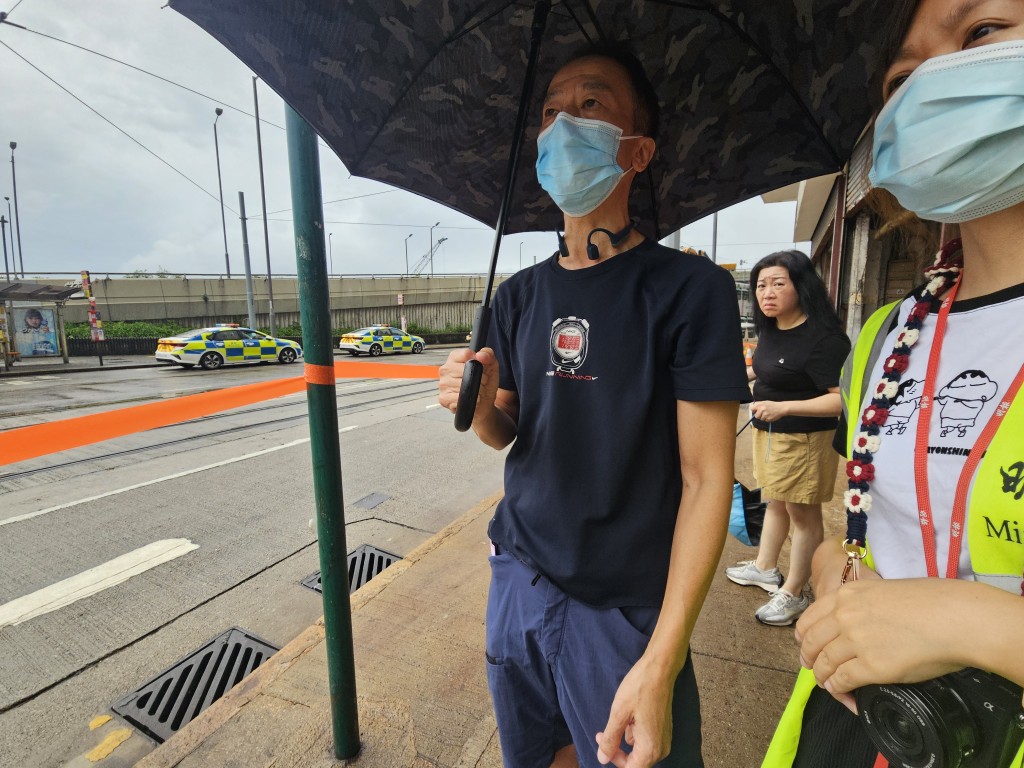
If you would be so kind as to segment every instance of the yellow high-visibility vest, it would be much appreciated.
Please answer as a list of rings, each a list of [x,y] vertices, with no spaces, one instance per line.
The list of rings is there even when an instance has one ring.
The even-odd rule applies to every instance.
[[[1009,406],[1009,408],[978,468],[968,503],[967,543],[975,580],[1019,593],[1024,572],[1024,429],[1024,388]],[[851,455],[852,438],[865,402],[866,378],[870,376],[880,355],[889,355],[889,349],[883,347],[901,302],[896,302],[879,308],[863,326],[851,355],[844,366],[841,385],[843,408],[847,418],[847,458]],[[767,751],[761,768],[791,768],[797,752],[805,707],[815,684],[813,672],[801,668],[792,694]],[[1024,744],[1016,756],[1006,768],[1021,768],[1024,764]],[[866,564],[872,566],[869,540]]]

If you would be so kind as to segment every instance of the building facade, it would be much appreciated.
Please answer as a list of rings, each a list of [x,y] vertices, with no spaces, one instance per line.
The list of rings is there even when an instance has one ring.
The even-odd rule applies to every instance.
[[[889,193],[872,188],[868,178],[871,162],[872,131],[868,130],[861,138],[842,173],[810,179],[761,196],[767,203],[795,201],[797,205],[794,227],[794,242],[811,241],[811,259],[825,282],[849,337],[855,338],[867,317],[880,306],[901,298],[922,282],[922,270],[933,258],[941,241],[956,234],[951,231],[945,233],[937,223],[923,221],[900,207]]]

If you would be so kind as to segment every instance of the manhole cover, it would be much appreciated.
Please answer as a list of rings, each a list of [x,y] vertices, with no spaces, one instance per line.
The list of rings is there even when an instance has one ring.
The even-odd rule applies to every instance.
[[[398,556],[375,548],[369,545],[362,545],[348,555],[348,575],[350,590],[350,594],[395,562],[402,559]],[[321,572],[317,571],[302,581],[301,585],[322,593],[321,578]]]
[[[112,707],[113,711],[160,744],[207,708],[279,649],[242,629],[232,628],[190,654],[131,693],[116,701]]]

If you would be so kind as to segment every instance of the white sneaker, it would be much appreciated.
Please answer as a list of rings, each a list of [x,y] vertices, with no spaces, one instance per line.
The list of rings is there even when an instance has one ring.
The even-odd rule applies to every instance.
[[[727,577],[735,583],[746,586],[758,586],[770,593],[776,592],[784,582],[783,576],[777,567],[765,571],[756,566],[756,561],[742,561],[735,566],[727,568],[725,572]]]
[[[767,603],[755,612],[755,618],[761,623],[774,626],[791,626],[807,608],[810,601],[805,595],[795,596],[780,588]]]

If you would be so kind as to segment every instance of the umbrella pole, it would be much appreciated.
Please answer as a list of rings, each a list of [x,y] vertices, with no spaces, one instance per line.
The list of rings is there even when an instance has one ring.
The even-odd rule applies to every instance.
[[[491,315],[490,302],[496,271],[501,242],[511,210],[511,202],[514,191],[514,182],[522,141],[525,131],[536,73],[536,66],[548,14],[551,7],[551,0],[541,0],[535,4],[532,22],[530,47],[508,162],[505,187],[499,211],[487,281],[481,304],[475,315],[470,345],[470,349],[476,352],[482,348],[488,335]],[[463,432],[469,429],[473,420],[482,374],[482,366],[477,360],[470,360],[465,367],[454,422],[456,430]]]
[[[341,461],[339,441],[331,324],[317,139],[313,130],[290,106],[286,106],[286,125],[297,262],[298,281],[314,484],[331,710],[335,757],[340,760],[354,757],[360,750],[348,576]]]

